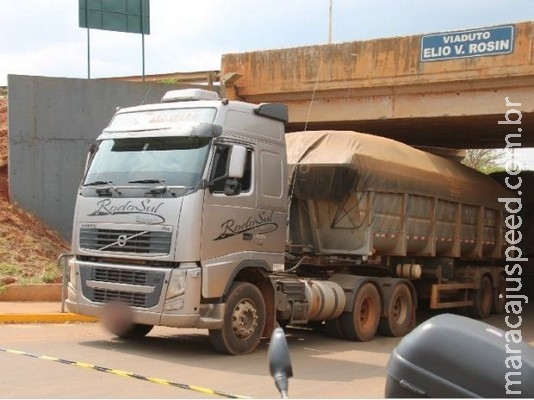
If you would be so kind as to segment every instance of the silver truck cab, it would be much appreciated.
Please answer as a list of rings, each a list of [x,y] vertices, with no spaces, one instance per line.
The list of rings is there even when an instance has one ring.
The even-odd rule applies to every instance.
[[[219,331],[223,326],[225,297],[237,275],[247,275],[249,280],[262,280],[263,290],[270,291],[267,273],[283,268],[287,210],[286,163],[284,124],[287,119],[287,108],[280,104],[251,104],[218,98],[216,93],[197,89],[170,91],[162,98],[162,103],[120,109],[91,147],[84,176],[78,192],[73,228],[72,250],[75,255],[69,262],[69,277],[67,307],[71,312],[101,317],[106,304],[120,302],[128,306],[131,320],[138,333],[145,334],[155,325],[207,328]],[[125,336],[136,333],[116,331]]]

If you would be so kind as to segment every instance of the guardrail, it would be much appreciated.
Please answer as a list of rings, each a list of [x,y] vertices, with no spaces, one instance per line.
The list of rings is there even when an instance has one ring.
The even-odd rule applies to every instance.
[[[62,279],[61,302],[61,312],[64,313],[65,311],[65,294],[67,290],[69,277],[68,264],[67,259],[75,255],[72,253],[63,253],[58,256],[57,262],[59,267],[62,271]]]

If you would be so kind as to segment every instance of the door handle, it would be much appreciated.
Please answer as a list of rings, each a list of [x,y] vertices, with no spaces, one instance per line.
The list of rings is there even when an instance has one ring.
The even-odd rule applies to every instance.
[[[253,239],[253,237],[252,233],[248,232],[244,233],[243,234],[243,240],[249,241]]]

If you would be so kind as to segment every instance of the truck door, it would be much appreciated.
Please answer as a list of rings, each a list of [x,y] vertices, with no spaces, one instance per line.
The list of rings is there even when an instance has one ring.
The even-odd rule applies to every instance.
[[[218,144],[215,150],[212,161],[210,181],[215,181],[206,192],[204,201],[201,258],[203,260],[212,259],[218,257],[223,257],[235,259],[245,259],[251,257],[250,253],[253,247],[254,223],[256,215],[256,198],[253,180],[252,162],[253,154],[252,149],[248,149],[244,177],[233,182],[239,188],[235,194],[225,194],[225,187],[228,183],[227,179],[221,178],[227,173],[232,146],[225,144]]]

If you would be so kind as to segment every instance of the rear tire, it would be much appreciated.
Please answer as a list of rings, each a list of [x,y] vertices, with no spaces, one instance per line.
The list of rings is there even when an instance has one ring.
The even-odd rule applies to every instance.
[[[381,319],[379,325],[379,332],[385,335],[395,337],[405,336],[412,328],[413,315],[414,311],[412,295],[409,287],[403,283],[399,283],[393,290],[386,306],[387,310],[387,317]]]
[[[474,301],[473,305],[468,307],[467,310],[469,316],[476,319],[484,319],[489,317],[491,313],[493,300],[493,290],[492,286],[491,281],[488,276],[483,276],[480,281],[480,284],[478,290],[474,290],[469,293],[469,299]]]
[[[379,293],[374,284],[368,282],[362,285],[356,294],[354,301],[352,312],[344,312],[340,317],[340,324],[345,338],[351,340],[364,342],[373,339],[376,333],[380,319],[381,306]]]
[[[255,286],[249,283],[243,282],[234,282],[228,293],[226,303],[223,326],[221,329],[215,329],[209,330],[209,339],[214,348],[219,352],[232,355],[248,354],[254,351],[259,343],[264,329],[266,318],[266,306],[262,295],[259,289]]]

